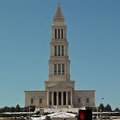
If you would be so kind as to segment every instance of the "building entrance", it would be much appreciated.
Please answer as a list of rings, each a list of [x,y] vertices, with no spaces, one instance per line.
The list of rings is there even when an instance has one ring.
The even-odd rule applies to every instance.
[[[54,106],[58,105],[56,106],[65,105],[72,105],[72,92],[70,91],[51,91],[53,92],[49,92],[48,91],[47,96],[48,105],[53,105],[51,106],[56,105]]]

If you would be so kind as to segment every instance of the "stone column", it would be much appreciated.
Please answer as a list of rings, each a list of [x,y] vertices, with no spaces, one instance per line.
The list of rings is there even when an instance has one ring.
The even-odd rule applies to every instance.
[[[56,103],[58,107],[58,91],[56,91],[57,97],[57,103]]]
[[[54,105],[54,92],[52,90],[52,105]]]
[[[72,96],[73,98],[72,94],[72,90],[70,93],[71,93],[71,105],[73,105],[73,101]]]
[[[68,105],[68,91],[66,91],[66,105]]]
[[[49,107],[49,90],[47,93],[47,104]]]
[[[60,56],[62,56],[62,45],[60,45]]]
[[[60,40],[61,38],[61,28],[60,30]]]
[[[63,105],[63,91],[61,91],[61,105]]]
[[[57,40],[58,38],[58,28],[57,30]]]

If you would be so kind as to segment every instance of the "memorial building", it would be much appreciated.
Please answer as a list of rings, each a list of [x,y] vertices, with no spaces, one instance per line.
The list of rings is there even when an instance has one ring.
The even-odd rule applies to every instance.
[[[45,90],[41,91],[25,91],[25,107],[32,106],[44,108],[52,108],[56,106],[60,108],[65,108],[69,106],[69,107],[74,108],[78,108],[83,106],[86,107],[91,107],[95,106],[95,90],[76,90],[74,89],[75,81],[71,80],[70,79],[70,61],[68,53],[68,42],[66,37],[67,27],[64,21],[64,17],[60,7],[60,4],[58,4],[56,12],[53,19],[52,30],[52,36],[50,44],[50,50],[49,69],[49,79],[46,81],[44,81],[45,86]]]

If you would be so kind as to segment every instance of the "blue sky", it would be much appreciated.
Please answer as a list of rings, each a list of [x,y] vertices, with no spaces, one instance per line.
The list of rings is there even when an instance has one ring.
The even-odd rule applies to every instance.
[[[24,90],[44,90],[44,80],[48,80],[48,62],[50,55],[50,48],[49,44],[51,40],[51,27],[58,2],[60,2],[62,11],[65,18],[65,22],[67,26],[67,39],[69,43],[69,57],[71,62],[70,66],[71,80],[75,80],[75,89],[86,90],[96,90],[96,106],[104,102],[104,105],[110,104],[113,109],[120,106],[120,94],[119,96],[120,88],[120,6],[120,0],[58,0],[0,0],[0,107],[9,106],[16,106],[17,103],[23,108],[25,104]],[[101,100],[104,96],[104,101]]]

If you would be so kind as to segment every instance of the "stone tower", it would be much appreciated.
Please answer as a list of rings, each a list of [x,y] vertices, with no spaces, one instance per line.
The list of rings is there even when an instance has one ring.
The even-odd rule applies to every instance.
[[[52,105],[62,106],[71,105],[72,107],[73,103],[72,96],[74,88],[74,81],[71,81],[70,78],[70,62],[68,54],[68,42],[66,36],[66,32],[67,28],[64,22],[64,17],[61,10],[60,5],[59,3],[56,12],[54,16],[52,27],[52,38],[50,44],[50,51],[49,68],[49,80],[47,81],[45,81],[45,89],[47,92],[48,103],[47,101],[48,106],[54,106]]]
[[[32,106],[44,108],[53,108],[55,107],[64,108],[68,107],[79,108],[83,106],[85,107],[89,106],[90,107],[94,107],[95,105],[95,90],[76,90],[74,89],[74,85],[75,81],[70,80],[70,62],[68,52],[68,42],[66,36],[67,26],[66,26],[64,21],[64,17],[61,10],[60,5],[61,4],[58,4],[56,12],[53,19],[52,30],[52,36],[50,44],[50,50],[49,69],[49,79],[43,83],[45,83],[45,90],[43,91],[25,91],[25,107]]]

